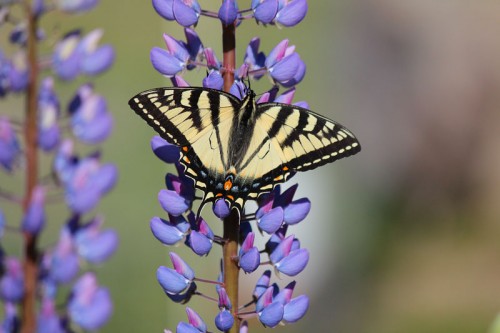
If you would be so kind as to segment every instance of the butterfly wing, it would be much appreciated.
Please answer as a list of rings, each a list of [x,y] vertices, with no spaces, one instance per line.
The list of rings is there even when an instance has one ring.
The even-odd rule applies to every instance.
[[[186,167],[185,173],[195,180],[196,187],[204,191],[206,195],[211,186],[210,182],[224,175],[227,168],[227,159],[230,131],[234,115],[241,102],[235,96],[216,90],[196,87],[180,88],[159,88],[147,90],[133,97],[129,102],[132,109],[160,134],[168,142],[181,147],[181,157],[180,162]]]
[[[251,192],[248,197],[254,198],[263,192],[268,192],[277,184],[286,181],[292,171],[306,171],[357,153],[361,148],[357,139],[347,128],[307,109],[292,105],[277,103],[265,103],[257,105],[257,116],[253,138],[241,165],[240,175],[254,179]]]

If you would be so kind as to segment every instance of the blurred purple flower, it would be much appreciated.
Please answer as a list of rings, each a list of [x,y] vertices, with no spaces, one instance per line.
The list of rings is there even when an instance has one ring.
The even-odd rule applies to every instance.
[[[12,59],[9,76],[10,84],[10,89],[15,92],[23,91],[26,87],[28,82],[28,77],[29,73],[26,55],[24,51],[17,51],[12,57]]]
[[[77,252],[82,257],[89,262],[94,263],[100,263],[108,259],[115,251],[118,245],[118,236],[115,230],[109,229],[103,231],[101,228],[104,221],[102,217],[96,217],[87,224],[79,228],[74,235],[74,240]]]
[[[62,325],[61,319],[59,317],[55,308],[54,300],[49,298],[45,298],[42,302],[41,308],[38,314],[37,321],[37,329],[36,333],[65,333],[66,331]]]
[[[0,208],[0,240],[3,237],[5,229],[6,223],[5,217],[3,212]]]
[[[59,284],[62,283],[68,283],[75,278],[79,271],[79,261],[78,256],[75,252],[72,238],[68,229],[65,226],[61,231],[59,240],[56,246],[52,250],[45,253],[43,260],[43,266],[47,272],[50,280]]]
[[[92,210],[97,204],[103,195],[105,195],[115,185],[117,178],[117,170],[115,166],[111,164],[100,165],[98,158],[92,157],[88,157],[78,162],[65,185],[65,195],[67,204],[73,212],[82,214]]]
[[[98,285],[94,273],[86,273],[77,281],[72,289],[72,296],[68,304],[68,313],[72,321],[85,330],[96,330],[103,326],[110,318],[113,308],[110,295],[107,289]]]
[[[60,107],[59,100],[54,90],[54,81],[52,77],[47,77],[42,82],[39,93],[38,102],[38,125],[39,129],[38,136],[38,143],[41,148],[46,151],[49,151],[55,148],[58,144],[60,140],[60,129],[58,124],[58,120],[60,113]]]
[[[54,158],[53,165],[54,171],[60,181],[64,183],[68,182],[72,174],[77,163],[77,158],[73,154],[73,143],[70,139],[65,139],[59,146]]]
[[[115,56],[113,47],[108,44],[97,47],[103,35],[103,29],[95,29],[86,35],[79,43],[77,52],[81,52],[82,56],[80,66],[80,70],[84,73],[90,75],[95,75],[101,73],[106,70],[112,65]]]
[[[56,44],[52,57],[52,67],[57,76],[64,80],[72,80],[79,74],[80,68],[80,63],[82,55],[78,47],[80,40],[80,31],[76,30],[68,33]]]
[[[45,225],[46,218],[45,213],[45,194],[46,190],[40,186],[36,186],[33,190],[31,194],[30,201],[26,212],[23,218],[21,227],[23,231],[28,232],[32,234],[38,234],[42,230]]]
[[[101,96],[93,92],[92,86],[88,84],[83,84],[78,90],[69,107],[71,115],[71,125],[75,136],[84,143],[91,144],[99,143],[106,139],[111,132],[113,124],[113,120],[111,115],[107,108],[106,100]]]
[[[8,257],[3,259],[2,265],[3,275],[0,279],[0,298],[5,302],[17,303],[21,301],[24,295],[24,279],[23,270],[20,262],[16,258],[12,257]]]
[[[13,167],[21,153],[20,146],[18,141],[14,130],[12,127],[10,122],[7,117],[0,116],[0,164],[8,171],[12,171]]]
[[[2,322],[0,324],[0,332],[5,333],[15,332],[19,332],[20,331],[21,323],[17,314],[17,306],[14,304],[9,302],[5,302],[7,303],[4,303],[4,318]]]
[[[56,0],[55,2],[56,8],[62,11],[70,13],[77,13],[86,11],[90,10],[97,5],[98,1],[99,0]]]

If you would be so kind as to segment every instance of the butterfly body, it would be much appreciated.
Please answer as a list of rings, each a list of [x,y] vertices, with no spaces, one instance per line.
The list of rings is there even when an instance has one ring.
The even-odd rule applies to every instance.
[[[356,153],[361,149],[359,143],[352,133],[344,127],[309,110],[296,106],[278,103],[256,104],[255,95],[252,90],[241,100],[230,94],[212,89],[192,87],[188,88],[160,88],[148,90],[137,95],[129,101],[131,108],[151,125],[168,142],[179,146],[181,153],[180,162],[185,168],[185,173],[195,181],[195,186],[204,192],[203,203],[221,198],[225,200],[240,212],[246,200],[255,199],[261,194],[270,191],[278,184],[286,181],[293,172],[310,170],[319,166]]]

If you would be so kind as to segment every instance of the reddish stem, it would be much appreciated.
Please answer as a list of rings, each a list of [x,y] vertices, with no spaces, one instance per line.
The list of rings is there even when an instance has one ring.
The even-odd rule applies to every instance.
[[[26,187],[23,203],[24,213],[28,208],[32,192],[37,183],[38,170],[37,149],[37,138],[38,134],[37,125],[38,70],[36,42],[37,18],[32,9],[32,5],[31,1],[25,1],[25,11],[28,24],[27,29],[28,38],[27,43],[27,57],[29,68],[29,76],[26,95],[26,116],[24,129],[25,143],[26,169]],[[24,282],[24,294],[21,313],[22,317],[21,328],[21,333],[31,333],[35,331],[36,327],[36,319],[35,306],[37,283],[38,268],[37,264],[38,254],[36,243],[37,243],[37,236],[28,232],[24,232],[24,256],[23,260]]]

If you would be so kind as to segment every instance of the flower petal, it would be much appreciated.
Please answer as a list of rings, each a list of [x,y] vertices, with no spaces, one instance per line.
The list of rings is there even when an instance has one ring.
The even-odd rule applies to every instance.
[[[307,249],[299,249],[293,251],[279,262],[275,264],[276,269],[281,272],[289,276],[294,276],[300,273],[306,266],[308,262],[309,258],[309,253]]]
[[[302,295],[293,299],[287,304],[285,305],[284,310],[284,314],[283,318],[286,322],[291,323],[295,322],[299,320],[304,316],[308,309],[309,305],[309,299],[306,295]]]
[[[284,312],[284,308],[282,304],[278,302],[273,302],[273,303],[263,309],[259,314],[259,319],[261,323],[267,326],[272,328],[278,325],[279,323],[283,318]]]

